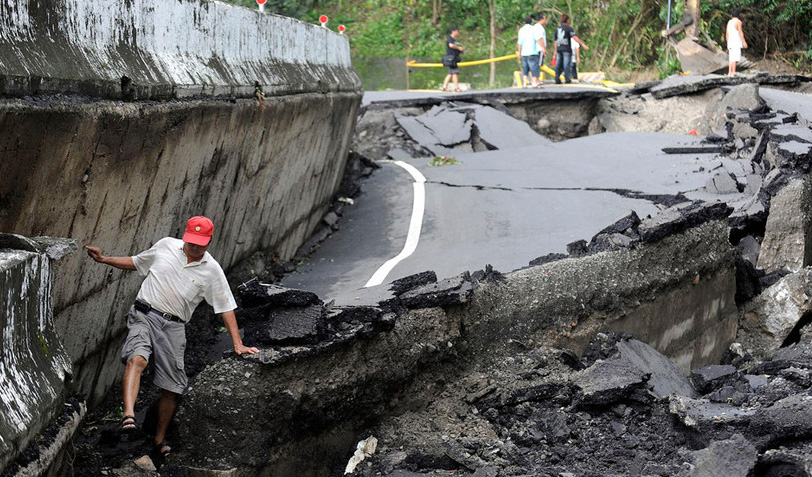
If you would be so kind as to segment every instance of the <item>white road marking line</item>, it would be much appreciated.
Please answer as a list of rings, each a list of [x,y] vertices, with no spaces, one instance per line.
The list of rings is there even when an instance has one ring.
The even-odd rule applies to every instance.
[[[402,161],[386,161],[397,165],[405,169],[413,177],[415,181],[413,185],[414,190],[413,209],[406,241],[402,250],[398,255],[384,263],[371,277],[364,287],[365,288],[382,284],[385,278],[398,263],[413,254],[417,247],[421,230],[425,207],[425,186],[426,178],[413,166]]]

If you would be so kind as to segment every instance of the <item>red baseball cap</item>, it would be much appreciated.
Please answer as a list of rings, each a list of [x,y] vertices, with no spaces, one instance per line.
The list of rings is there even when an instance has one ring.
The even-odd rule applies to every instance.
[[[213,224],[211,220],[202,216],[195,216],[188,220],[185,232],[182,239],[185,243],[190,243],[195,245],[204,246],[208,245],[213,234]]]

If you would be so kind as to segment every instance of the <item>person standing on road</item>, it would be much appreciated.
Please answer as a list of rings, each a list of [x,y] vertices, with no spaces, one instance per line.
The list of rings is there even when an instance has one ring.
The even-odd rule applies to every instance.
[[[157,425],[152,456],[160,461],[155,464],[159,467],[172,450],[165,439],[167,430],[176,409],[178,397],[187,389],[187,378],[184,368],[184,353],[186,345],[185,327],[198,304],[205,299],[222,318],[233,343],[234,350],[238,355],[259,353],[257,348],[244,346],[240,337],[235,314],[236,304],[222,268],[207,251],[213,234],[213,223],[209,218],[197,216],[188,220],[182,240],[169,237],[162,238],[149,249],[134,256],[106,257],[98,247],[84,246],[92,260],[120,269],[136,271],[145,278],[127,316],[128,333],[120,357],[126,365],[123,378],[123,415],[119,428],[120,433],[128,433],[136,430],[134,406],[139,391],[141,376],[149,361],[153,361],[155,368],[154,384],[163,390],[158,405]]]
[[[539,12],[536,16],[536,22],[533,26],[534,36],[536,38],[539,51],[539,66],[544,65],[544,60],[547,55],[547,44],[546,31],[545,27],[548,21],[548,18],[545,13]],[[540,69],[538,77],[540,78]]]
[[[446,41],[446,53],[444,58],[448,58],[449,60],[447,65],[448,69],[448,73],[444,80],[441,90],[444,91],[449,91],[448,85],[453,79],[453,92],[460,92],[458,78],[460,70],[459,69],[458,64],[460,60],[460,56],[463,52],[464,48],[458,44],[457,39],[459,35],[459,29],[455,26],[449,27],[449,35]],[[444,59],[444,65],[446,62]]]
[[[524,20],[525,24],[520,29],[518,33],[517,46],[517,55],[521,56],[522,65],[523,87],[527,87],[527,76],[529,75],[531,79],[533,88],[539,86],[539,52],[537,40],[534,34],[533,25],[534,22],[532,16],[527,16]]]
[[[572,50],[571,69],[571,76],[572,80],[578,80],[578,65],[580,62],[580,44],[577,42],[572,42],[571,46]]]
[[[733,76],[736,74],[737,64],[741,59],[741,52],[742,48],[749,48],[744,36],[742,22],[739,18],[740,14],[740,9],[733,9],[731,12],[731,19],[728,21],[726,29],[726,41],[729,52],[729,67],[728,76]]]
[[[555,36],[554,48],[556,52],[555,84],[561,84],[560,77],[563,71],[566,83],[571,83],[571,65],[572,53],[571,42],[578,42],[585,50],[589,50],[588,46],[580,40],[576,33],[569,24],[569,15],[561,14],[561,25],[556,29]]]

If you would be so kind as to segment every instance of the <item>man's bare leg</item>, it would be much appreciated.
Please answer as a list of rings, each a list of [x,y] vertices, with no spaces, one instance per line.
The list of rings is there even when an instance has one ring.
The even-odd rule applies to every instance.
[[[158,445],[165,441],[166,432],[177,407],[177,402],[178,394],[167,390],[162,390],[162,394],[158,404],[157,427],[155,437],[155,445]]]
[[[148,363],[146,359],[141,356],[136,355],[129,360],[126,366],[123,378],[123,416],[135,416],[134,407],[140,387],[140,382],[141,376]]]

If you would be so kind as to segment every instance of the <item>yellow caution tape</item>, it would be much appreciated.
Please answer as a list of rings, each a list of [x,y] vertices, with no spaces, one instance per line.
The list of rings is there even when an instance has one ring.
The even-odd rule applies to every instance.
[[[479,60],[463,62],[459,62],[457,66],[470,66],[486,64],[494,62],[503,61],[517,58],[517,54],[513,53],[515,54],[489,59]],[[417,63],[416,60],[411,60],[407,62],[407,67],[442,67],[445,66],[441,63]]]
[[[605,80],[605,72],[584,72],[578,74],[586,81],[590,81],[592,84],[581,82],[574,86],[584,87],[597,86],[600,88],[607,89],[612,92],[617,92],[614,87],[633,85],[633,83],[619,83],[609,80]],[[463,62],[459,62],[457,66],[468,66],[481,65],[490,63],[518,58],[518,54],[514,54],[488,59]],[[419,63],[415,60],[411,60],[406,63],[407,67],[444,67],[443,63]],[[554,78],[556,72],[546,65],[540,65],[540,70]],[[521,72],[514,72],[514,87],[521,86]]]

